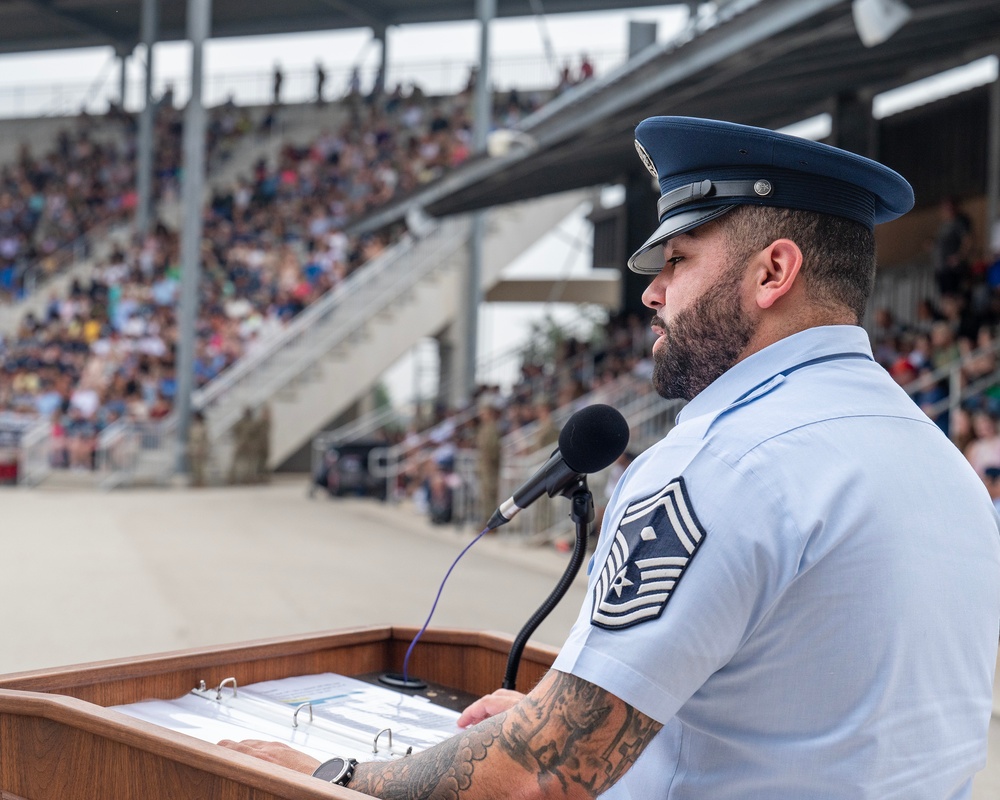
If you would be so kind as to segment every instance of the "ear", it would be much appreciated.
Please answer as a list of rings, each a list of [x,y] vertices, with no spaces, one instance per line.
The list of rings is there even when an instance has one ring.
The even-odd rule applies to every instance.
[[[756,256],[755,291],[755,301],[760,309],[769,309],[781,298],[791,292],[796,283],[803,261],[803,255],[797,244],[789,239],[777,239]]]

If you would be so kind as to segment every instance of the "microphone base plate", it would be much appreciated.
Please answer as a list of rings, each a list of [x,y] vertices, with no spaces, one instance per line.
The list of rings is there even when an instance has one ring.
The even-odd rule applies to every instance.
[[[419,690],[426,689],[428,685],[424,680],[410,676],[405,676],[400,673],[386,673],[379,676],[379,682],[396,689]]]

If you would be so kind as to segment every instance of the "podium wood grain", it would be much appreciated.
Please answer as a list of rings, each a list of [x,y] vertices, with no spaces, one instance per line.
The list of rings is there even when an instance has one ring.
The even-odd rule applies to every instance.
[[[0,676],[0,800],[201,800],[311,800],[315,798],[363,798],[359,794],[127,716],[105,707],[151,699],[171,699],[183,695],[202,680],[211,687],[232,676],[241,684],[330,671],[353,676],[384,670],[398,672],[415,628],[374,627],[184,651]],[[485,694],[500,686],[512,638],[503,634],[450,630],[429,630],[411,657],[410,672],[430,681],[477,695]],[[526,649],[519,674],[523,690],[538,681],[554,659],[555,649],[533,646]]]

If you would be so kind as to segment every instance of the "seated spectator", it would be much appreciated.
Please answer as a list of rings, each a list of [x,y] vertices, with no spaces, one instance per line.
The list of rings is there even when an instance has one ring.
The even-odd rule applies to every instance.
[[[996,509],[1000,512],[1000,466],[993,465],[986,467],[984,471],[985,477],[985,484]]]
[[[967,409],[960,406],[953,411],[949,419],[949,436],[958,449],[964,453],[974,438],[971,415]]]
[[[959,343],[962,360],[962,372],[967,384],[974,383],[995,374],[997,367],[997,361],[992,332],[987,326],[981,327],[974,345],[967,339],[962,339]]]
[[[985,471],[987,467],[1000,464],[1000,434],[998,434],[997,423],[995,416],[984,409],[979,409],[972,414],[972,425],[974,438],[966,448],[965,455],[980,477],[985,477]]]

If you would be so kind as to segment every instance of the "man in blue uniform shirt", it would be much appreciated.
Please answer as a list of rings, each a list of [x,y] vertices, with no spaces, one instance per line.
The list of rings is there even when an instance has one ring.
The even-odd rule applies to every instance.
[[[664,397],[689,399],[673,431],[631,465],[611,498],[590,578],[590,595],[551,672],[526,697],[504,690],[475,703],[460,720],[469,730],[429,751],[390,763],[357,765],[349,788],[386,798],[576,797],[763,800],[969,798],[973,774],[984,766],[1000,617],[1000,532],[988,493],[961,455],[872,359],[868,337],[858,325],[874,280],[874,226],[909,211],[914,199],[906,180],[880,164],[837,149],[755,128],[688,118],[647,119],[635,131],[638,154],[660,184],[659,226],[628,266],[652,277],[643,302],[654,311],[654,386]],[[233,747],[311,772],[317,763],[273,745],[246,743]]]

